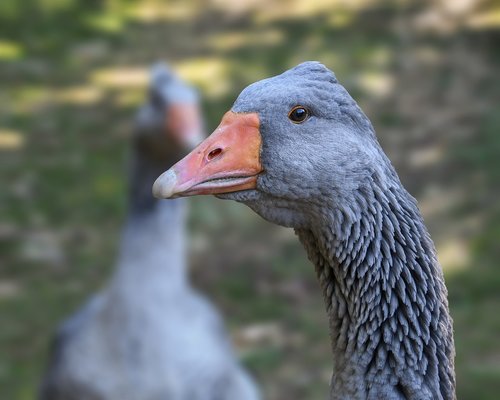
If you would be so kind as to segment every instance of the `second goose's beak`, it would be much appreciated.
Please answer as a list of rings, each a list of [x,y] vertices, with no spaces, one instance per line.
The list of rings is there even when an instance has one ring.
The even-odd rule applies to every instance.
[[[257,113],[235,113],[231,111],[225,114],[218,128],[204,141],[200,144],[190,153],[158,178],[153,185],[153,195],[158,198],[169,198],[205,194],[220,194],[256,188],[257,176],[263,170],[260,161],[261,138],[259,127],[259,118]]]
[[[197,145],[202,142],[205,136],[203,130],[202,118],[200,113],[200,109],[196,103],[173,103],[168,106],[166,113],[166,131],[171,134],[177,143],[189,150],[193,149]]]

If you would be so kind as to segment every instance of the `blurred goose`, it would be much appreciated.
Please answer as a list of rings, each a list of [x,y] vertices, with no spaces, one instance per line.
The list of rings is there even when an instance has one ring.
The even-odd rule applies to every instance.
[[[133,138],[130,201],[130,208],[121,243],[116,270],[108,286],[61,326],[55,341],[48,371],[40,391],[41,400],[259,400],[259,395],[253,383],[237,362],[220,318],[215,309],[188,284],[186,271],[185,226],[185,200],[159,203],[151,194],[151,185],[160,172],[182,154],[183,148],[191,148],[202,140],[202,127],[196,92],[172,74],[165,66],[158,65],[153,70],[149,101],[139,112],[136,131]]]
[[[294,229],[314,265],[324,297],[329,318],[334,365],[330,399],[405,399],[424,400],[455,399],[454,344],[443,275],[435,255],[435,250],[414,199],[404,188],[391,164],[378,143],[371,123],[348,93],[338,82],[334,74],[320,63],[306,62],[276,77],[252,84],[243,91],[214,133],[183,159],[158,178],[153,187],[155,197],[168,198],[201,194],[212,194],[246,204],[267,220]]]

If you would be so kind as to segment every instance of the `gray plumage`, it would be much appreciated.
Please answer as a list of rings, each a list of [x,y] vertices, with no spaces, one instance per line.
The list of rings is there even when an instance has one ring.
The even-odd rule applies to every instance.
[[[186,272],[185,225],[185,201],[160,202],[152,198],[150,188],[158,173],[181,155],[181,148],[168,138],[164,131],[165,110],[171,101],[192,102],[197,99],[194,91],[172,75],[167,69],[158,66],[154,69],[149,102],[139,111],[136,131],[133,138],[130,198],[130,210],[121,241],[117,266],[109,285],[62,325],[55,340],[48,370],[40,390],[40,400],[258,400],[260,396],[250,378],[237,362],[220,317],[211,304],[190,286]]]
[[[259,175],[256,189],[224,194],[218,197],[243,202],[269,221],[294,228],[315,267],[323,293],[329,318],[334,364],[330,399],[455,399],[454,350],[452,327],[443,275],[436,258],[434,246],[426,229],[415,200],[403,187],[393,167],[379,145],[372,125],[353,99],[338,82],[334,74],[320,63],[308,61],[276,77],[252,84],[241,93],[232,108],[233,112],[258,112],[262,144],[260,157],[264,172]],[[295,124],[287,118],[289,111],[296,105],[306,106],[311,116],[302,124]]]

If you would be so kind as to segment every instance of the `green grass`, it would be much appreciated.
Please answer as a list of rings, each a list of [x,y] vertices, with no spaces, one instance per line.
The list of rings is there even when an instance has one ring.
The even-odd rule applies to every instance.
[[[458,394],[460,399],[496,399],[500,388],[500,312],[500,272],[498,268],[500,227],[498,195],[500,128],[497,107],[499,96],[496,74],[499,50],[490,31],[461,31],[445,38],[428,35],[409,44],[392,30],[393,23],[407,12],[389,4],[356,10],[334,6],[312,14],[293,12],[293,6],[285,7],[279,18],[266,21],[267,9],[229,17],[224,10],[209,7],[199,14],[200,4],[188,3],[188,22],[173,17],[160,20],[142,18],[137,10],[144,6],[161,9],[159,1],[23,1],[5,0],[0,3],[0,174],[0,341],[0,398],[19,400],[32,399],[41,376],[52,332],[58,322],[77,308],[87,296],[104,284],[112,269],[126,202],[124,168],[133,111],[144,93],[140,85],[114,85],[91,78],[104,68],[145,67],[161,57],[194,68],[197,61],[219,60],[225,72],[219,74],[206,67],[195,68],[190,77],[213,93],[203,99],[208,128],[212,130],[245,84],[281,71],[304,59],[318,59],[329,65],[369,114],[391,158],[412,154],[424,144],[444,150],[442,156],[430,168],[412,167],[406,157],[396,163],[404,181],[421,201],[433,185],[442,188],[445,196],[454,196],[454,189],[465,189],[448,212],[426,214],[438,243],[454,234],[455,226],[472,218],[478,221],[466,238],[469,259],[461,267],[447,266],[446,275],[455,327],[457,355]],[[193,199],[190,220],[193,279],[224,312],[236,339],[250,326],[274,323],[279,329],[279,339],[246,345],[242,353],[245,362],[260,383],[267,399],[325,399],[331,363],[326,318],[313,270],[294,235],[265,222],[243,206],[214,199]],[[369,76],[389,76],[393,81],[388,93],[381,95],[364,83]],[[100,95],[87,101],[66,95],[77,86],[99,91]],[[231,38],[236,35],[246,38],[231,46],[211,47],[209,38]],[[403,64],[413,55],[423,71],[417,80]],[[442,58],[434,64],[419,60],[420,51],[432,49]],[[461,111],[442,125],[426,124],[452,110]],[[467,61],[474,59],[481,74],[468,74]],[[406,111],[412,95],[423,90],[423,95]],[[263,31],[278,39],[251,39]],[[431,134],[426,136],[412,135],[420,125]],[[7,133],[22,145],[6,144]],[[459,85],[465,86],[457,95],[446,95]],[[184,2],[168,2],[172,12]]]

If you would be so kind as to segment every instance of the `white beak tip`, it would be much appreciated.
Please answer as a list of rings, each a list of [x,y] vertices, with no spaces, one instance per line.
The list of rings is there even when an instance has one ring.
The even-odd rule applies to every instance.
[[[169,169],[157,178],[153,185],[152,192],[154,197],[161,199],[166,199],[170,198],[174,195],[177,182],[177,177],[173,169]]]

